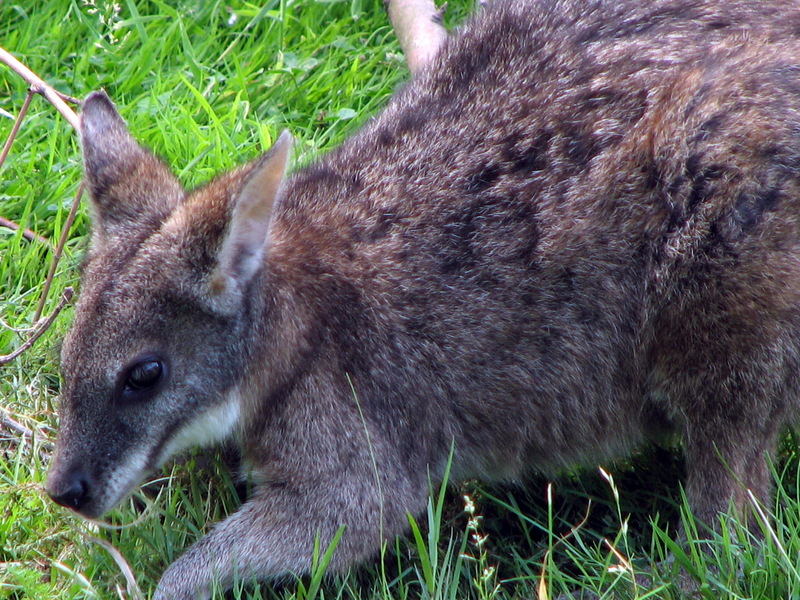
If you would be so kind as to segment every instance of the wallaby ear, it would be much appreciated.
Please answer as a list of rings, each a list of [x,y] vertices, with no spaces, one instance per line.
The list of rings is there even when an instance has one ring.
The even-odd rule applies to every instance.
[[[274,207],[281,197],[293,139],[288,131],[284,130],[272,147],[254,166],[244,182],[234,202],[230,223],[218,257],[218,262],[210,281],[212,295],[235,294],[242,291],[261,266],[268,242],[268,231]]]
[[[99,91],[90,94],[84,101],[81,114],[81,135],[85,167],[85,180],[93,201],[97,223],[101,231],[117,234],[131,228],[140,229],[142,225],[157,226],[177,205],[184,194],[181,186],[165,165],[137,143],[127,130],[126,124],[105,92]]]

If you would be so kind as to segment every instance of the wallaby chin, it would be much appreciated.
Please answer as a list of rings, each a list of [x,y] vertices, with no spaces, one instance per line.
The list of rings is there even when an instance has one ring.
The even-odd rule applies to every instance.
[[[93,517],[107,510],[172,453],[234,436],[253,475],[253,496],[167,569],[155,594],[157,600],[208,597],[213,582],[226,589],[238,572],[267,579],[308,572],[316,547],[327,547],[345,526],[329,569],[338,572],[372,556],[426,507],[430,481],[437,485],[446,476],[515,479],[527,471],[592,463],[624,454],[667,432],[682,438],[687,462],[686,493],[697,519],[712,526],[730,505],[746,516],[751,496],[770,503],[769,457],[782,430],[796,417],[800,389],[800,119],[797,79],[800,44],[795,29],[800,3],[725,2],[721,0],[608,1],[496,0],[419,71],[382,112],[337,150],[287,178],[292,137],[283,133],[264,156],[187,193],[165,165],[135,141],[108,96],[96,91],[84,101],[81,136],[94,222],[75,318],[62,350],[61,428],[47,489],[55,501]]]

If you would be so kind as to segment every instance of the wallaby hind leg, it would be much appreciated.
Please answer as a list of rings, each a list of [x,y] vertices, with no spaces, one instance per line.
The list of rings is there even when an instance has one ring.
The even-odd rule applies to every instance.
[[[770,454],[775,452],[779,435],[791,421],[800,391],[799,339],[795,333],[800,327],[797,315],[787,309],[796,303],[774,281],[753,275],[767,260],[757,256],[753,263],[741,268],[735,278],[719,272],[706,277],[689,289],[690,293],[672,309],[663,310],[664,321],[655,333],[659,343],[654,368],[657,396],[667,398],[676,424],[681,429],[687,464],[686,493],[693,515],[700,525],[716,530],[720,527],[719,515],[734,509],[734,515],[745,523],[752,522],[751,531],[756,534],[760,528],[753,520],[753,505],[749,491],[765,507],[771,503]],[[739,303],[743,299],[760,310],[742,310]]]
[[[686,435],[685,446],[687,465],[686,493],[693,514],[701,531],[706,527],[719,529],[719,514],[732,508],[736,517],[749,522],[753,515],[751,492],[757,501],[768,509],[771,497],[771,481],[768,464],[769,457],[777,444],[778,427],[765,422],[757,424],[751,423],[748,430],[736,430],[731,423],[710,422],[694,424]],[[752,532],[757,533],[759,527],[751,527]]]

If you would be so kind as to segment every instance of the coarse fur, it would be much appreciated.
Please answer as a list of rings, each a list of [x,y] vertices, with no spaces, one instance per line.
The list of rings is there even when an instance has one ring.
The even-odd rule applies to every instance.
[[[800,340],[800,3],[727,0],[498,0],[441,49],[363,130],[316,163],[284,179],[290,141],[285,134],[265,157],[186,193],[165,166],[135,142],[106,95],[96,92],[85,101],[81,125],[87,181],[93,200],[94,230],[73,326],[64,343],[61,429],[47,487],[54,499],[92,517],[103,514],[187,440],[236,437],[252,470],[255,491],[246,503],[169,567],[156,590],[156,599],[207,597],[213,578],[229,587],[235,574],[267,578],[308,571],[317,534],[324,546],[346,524],[331,567],[339,570],[368,557],[426,506],[429,478],[440,481],[452,446],[454,478],[516,479],[531,469],[547,470],[619,456],[663,435],[680,435],[687,459],[686,491],[696,517],[714,527],[717,513],[732,505],[744,515],[747,487],[764,503],[771,496],[767,458],[798,410]]]

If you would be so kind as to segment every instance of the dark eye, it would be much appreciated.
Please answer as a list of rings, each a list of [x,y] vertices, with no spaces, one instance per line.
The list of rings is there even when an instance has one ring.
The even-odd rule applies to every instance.
[[[164,365],[162,361],[154,358],[149,358],[136,363],[130,370],[125,385],[126,389],[130,391],[140,391],[150,389],[160,382],[164,373]]]

